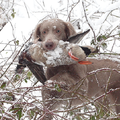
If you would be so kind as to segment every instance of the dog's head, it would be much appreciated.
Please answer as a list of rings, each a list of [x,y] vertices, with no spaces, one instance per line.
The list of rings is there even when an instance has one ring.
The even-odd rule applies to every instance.
[[[36,38],[40,38],[38,39],[37,39],[38,41],[42,41],[42,47],[46,50],[53,50],[55,49],[57,45],[59,40],[61,40],[65,41],[71,36],[77,33],[75,31],[74,29],[70,23],[62,21],[63,20],[57,19],[49,19],[51,20],[46,20],[39,24],[37,26],[34,33],[34,39],[36,40]]]

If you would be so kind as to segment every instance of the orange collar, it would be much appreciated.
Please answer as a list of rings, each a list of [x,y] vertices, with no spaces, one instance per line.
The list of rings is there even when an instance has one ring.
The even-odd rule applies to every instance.
[[[78,58],[73,55],[72,54],[71,49],[68,53],[68,54],[73,60],[77,61],[78,61],[78,62],[80,64],[88,65],[93,63],[89,61],[79,61],[77,60],[80,60]]]

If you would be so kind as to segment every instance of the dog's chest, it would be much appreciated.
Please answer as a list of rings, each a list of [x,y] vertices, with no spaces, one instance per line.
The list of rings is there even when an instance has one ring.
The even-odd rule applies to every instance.
[[[60,75],[61,76],[63,80],[65,77],[66,75],[68,77],[66,77],[69,81],[69,79],[74,79],[72,80],[77,81],[83,78],[84,76],[85,78],[86,72],[86,66],[84,65],[76,64],[74,64],[70,65],[66,65],[60,66],[49,68],[47,69],[46,74],[47,79],[52,79],[50,78],[56,77],[56,81]]]

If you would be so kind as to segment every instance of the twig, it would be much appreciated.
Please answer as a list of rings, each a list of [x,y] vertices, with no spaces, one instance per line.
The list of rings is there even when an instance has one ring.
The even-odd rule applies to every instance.
[[[84,2],[82,1],[83,8],[85,17],[87,22],[93,33],[94,37],[95,44],[97,42],[95,33],[92,26],[91,25],[88,20],[85,9]]]
[[[23,2],[28,15],[28,18],[30,18],[30,16],[26,5],[24,1]]]
[[[18,52],[16,56],[9,65],[4,72],[0,77],[1,79],[3,76],[7,71],[13,63],[15,60],[17,56],[20,52],[24,46],[29,40],[30,42],[30,40],[32,37],[32,32],[29,38],[22,46]]]
[[[81,0],[77,0],[79,1],[77,2],[76,3],[71,9],[68,15],[67,20],[68,21],[70,21],[70,16],[72,11],[80,1]],[[68,6],[68,8],[69,8],[69,7]]]

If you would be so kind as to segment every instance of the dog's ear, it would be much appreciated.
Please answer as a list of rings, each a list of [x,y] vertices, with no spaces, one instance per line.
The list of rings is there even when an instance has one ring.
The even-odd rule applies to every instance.
[[[95,49],[93,47],[89,46],[80,46],[86,55],[87,56],[91,53],[95,51]]]
[[[71,36],[75,35],[76,33],[76,32],[72,25],[70,25],[72,24],[68,22],[64,22],[65,27],[66,39],[67,39]]]
[[[40,38],[40,30],[41,22],[40,25],[39,23],[35,29],[34,33],[33,34],[33,38],[34,40],[38,38]]]

